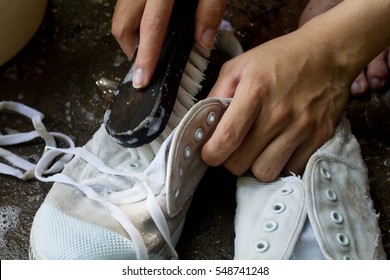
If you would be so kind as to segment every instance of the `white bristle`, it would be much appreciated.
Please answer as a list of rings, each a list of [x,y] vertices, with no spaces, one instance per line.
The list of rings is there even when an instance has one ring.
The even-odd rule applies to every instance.
[[[187,73],[183,73],[181,81],[181,85],[185,90],[191,94],[194,93],[196,94],[201,89],[201,85],[192,79]]]
[[[202,71],[202,72],[206,70],[208,66],[208,60],[203,57],[195,51],[193,50],[190,55],[189,58],[189,62],[194,65]]]
[[[211,51],[203,48],[196,44],[195,44],[191,52],[181,80],[175,104],[169,120],[165,129],[157,138],[150,143],[134,149],[138,153],[140,158],[144,159],[150,163],[153,159],[160,148],[163,142],[177,125],[179,124],[181,120],[189,110],[197,101],[195,97],[201,89],[201,84],[204,79],[204,72],[207,68],[209,63],[208,58],[210,57]]]
[[[176,114],[172,112],[171,117],[170,117],[172,121],[172,125],[176,124],[176,126],[179,124],[182,118],[183,117],[179,116]]]
[[[189,108],[197,101],[194,95],[192,95],[185,90],[182,86],[179,86],[177,97],[177,100],[187,108]]]
[[[176,101],[174,106],[175,110],[172,113],[170,118],[171,124],[174,128],[175,127],[179,124],[181,120],[188,110],[186,107],[177,100]]]
[[[196,43],[194,46],[193,50],[198,53],[199,53],[201,57],[205,58],[209,58],[210,57],[212,48],[208,49],[204,48],[198,44]],[[214,43],[215,45],[215,42]],[[207,66],[206,67],[207,69]]]
[[[204,73],[199,69],[190,63],[187,63],[185,70],[185,73],[187,73],[187,75],[191,77],[192,80],[198,83],[201,83],[204,79]]]
[[[165,130],[162,132],[160,136],[161,136],[164,141],[169,135],[172,131],[173,130],[172,128],[167,126]]]
[[[174,106],[175,110],[172,113],[178,114],[177,115],[182,117],[183,116],[187,113],[188,109],[182,104],[177,99]]]

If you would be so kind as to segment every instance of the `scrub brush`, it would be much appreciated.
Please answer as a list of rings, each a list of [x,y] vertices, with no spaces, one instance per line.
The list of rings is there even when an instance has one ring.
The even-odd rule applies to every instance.
[[[194,41],[195,13],[198,0],[175,1],[175,2],[156,70],[149,85],[141,89],[137,89],[132,86],[132,77],[135,59],[132,60],[130,70],[117,88],[104,116],[104,124],[107,131],[114,141],[124,146],[133,148],[142,147],[147,144],[154,146],[153,150],[157,149],[173,128],[177,126],[180,120],[196,101],[196,96],[201,88],[201,84],[204,78],[204,72],[208,65],[208,59],[212,50],[203,48]]]

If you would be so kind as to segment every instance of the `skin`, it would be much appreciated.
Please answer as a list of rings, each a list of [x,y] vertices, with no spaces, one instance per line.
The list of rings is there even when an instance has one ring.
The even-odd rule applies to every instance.
[[[389,80],[389,72],[390,64],[389,47],[384,50],[368,64],[364,71],[362,71],[354,81],[351,86],[351,93],[356,96],[360,96],[366,93],[369,89],[376,90],[381,90],[388,84]],[[342,2],[342,0],[311,0],[307,5],[301,15],[299,22],[299,26],[301,26],[314,17],[321,14],[326,11],[332,8],[338,4]]]
[[[174,0],[117,0],[113,17],[112,32],[125,54],[131,59],[139,39],[139,49],[135,63],[135,75],[133,78],[133,86],[137,88],[145,87],[150,81],[156,66],[171,13]],[[226,0],[199,0],[196,16],[196,21],[195,40],[202,46],[209,49],[211,46],[224,13]]]
[[[332,9],[317,16],[295,31],[265,43],[242,54],[224,64],[217,81],[209,95],[215,97],[233,97],[232,102],[213,135],[202,149],[202,159],[211,166],[223,165],[235,175],[240,175],[249,170],[261,181],[272,181],[282,173],[294,172],[299,175],[304,169],[307,161],[314,151],[331,137],[346,107],[352,83],[365,66],[390,44],[390,32],[384,32],[380,27],[390,25],[390,0],[371,0],[368,6],[366,0],[345,0]],[[145,54],[137,54],[138,66],[143,67],[143,85],[149,81],[156,58],[152,53],[158,53],[158,49],[144,44],[154,36],[144,31],[147,20],[155,12],[154,18],[167,20],[169,14],[165,8],[152,9],[150,4],[159,0],[148,0],[144,6],[135,12],[116,10],[114,17],[113,34],[123,46],[126,36],[129,44],[134,46],[136,29],[140,26],[140,49],[145,48]],[[202,14],[200,10],[212,3],[224,3],[224,1],[204,0],[204,5],[199,5],[197,13],[196,40],[201,41],[205,30],[216,27],[222,17],[222,12],[217,20],[199,22]],[[140,23],[140,25],[125,23],[121,30],[130,30],[131,36],[127,33],[117,32],[115,16],[128,17],[132,12],[132,19],[121,19]],[[145,59],[147,51],[152,58]],[[162,39],[154,38],[156,43]],[[134,48],[130,48],[126,51],[131,52]]]

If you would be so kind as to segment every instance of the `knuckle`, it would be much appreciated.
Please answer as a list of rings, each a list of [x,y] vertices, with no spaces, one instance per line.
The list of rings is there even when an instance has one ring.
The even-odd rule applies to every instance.
[[[233,68],[233,60],[229,60],[225,62],[220,69],[220,75],[225,76],[230,73]]]
[[[233,174],[233,175],[238,176],[242,175],[246,170],[241,163],[234,160],[229,159],[224,163],[224,167]]]
[[[259,98],[264,95],[264,88],[259,85],[258,86],[250,85],[249,83],[249,87],[247,91],[246,98],[248,99],[249,103],[250,104],[254,104],[258,103]]]
[[[297,131],[312,131],[315,125],[315,121],[305,114],[302,114],[297,121],[296,124]]]
[[[118,21],[114,20],[113,21],[111,27],[111,32],[115,39],[121,39],[123,37],[124,31],[123,25],[121,25]]]
[[[251,167],[252,174],[258,179],[263,182],[269,182],[275,180],[279,175],[285,164],[283,162],[282,158],[280,154],[280,151],[274,152],[271,158],[268,157],[264,158],[263,158],[254,162]]]
[[[218,164],[217,158],[213,146],[209,145],[206,145],[202,150],[201,155],[202,159],[207,165],[212,166],[217,166]]]
[[[302,133],[307,132],[311,135],[313,143],[318,146],[322,144],[333,136],[334,132],[334,127],[331,122],[324,121],[320,121],[314,117],[310,113],[306,113],[301,115],[296,124],[297,131]]]
[[[311,132],[317,130],[317,129],[319,126],[318,122],[315,117],[314,114],[316,113],[312,112],[304,111],[305,112],[300,112],[296,119],[295,120],[295,129],[299,132]]]
[[[160,32],[165,31],[166,25],[164,21],[163,21],[161,17],[155,15],[151,16],[149,16],[145,15],[142,20],[141,27],[141,33],[146,32],[153,32],[157,33]]]
[[[237,144],[239,140],[239,136],[237,131],[231,127],[227,128],[225,128],[219,137],[218,145],[219,149],[227,150],[231,151],[235,149],[236,148],[238,144]]]
[[[291,118],[293,114],[293,112],[292,108],[290,104],[283,102],[285,103],[280,103],[276,105],[271,109],[270,116],[270,121],[274,123],[282,123],[286,120]]]
[[[212,141],[210,141],[203,147],[202,152],[202,158],[208,165],[212,166],[216,166],[220,164],[224,163],[229,156],[236,149],[238,140],[236,132],[232,129],[222,130],[225,132],[219,133],[218,132],[218,136],[212,138]]]
[[[278,174],[276,174],[274,173],[276,172],[269,168],[263,168],[259,169],[252,166],[251,170],[254,176],[259,180],[263,182],[270,182],[276,179],[276,178]]]
[[[207,25],[216,27],[218,26],[223,15],[225,9],[226,1],[224,0],[217,0],[213,1],[207,0],[200,3],[201,5],[200,13],[197,13],[197,21],[203,22],[203,23]]]
[[[257,77],[252,77],[246,81],[247,83],[247,95],[251,100],[252,101],[258,103],[260,99],[263,102],[261,103],[265,103],[269,102],[266,100],[271,100],[271,92],[269,86],[270,86],[268,82],[265,80],[258,81]]]

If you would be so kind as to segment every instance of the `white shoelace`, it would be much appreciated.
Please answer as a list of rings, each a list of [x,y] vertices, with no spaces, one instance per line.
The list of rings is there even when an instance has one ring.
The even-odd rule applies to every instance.
[[[172,259],[177,259],[178,256],[173,244],[172,239],[167,222],[154,194],[148,183],[148,178],[146,174],[142,172],[122,172],[108,167],[100,158],[83,148],[79,147],[75,147],[74,142],[66,135],[59,133],[47,132],[42,120],[44,115],[36,110],[17,102],[7,101],[0,102],[0,111],[4,110],[13,111],[28,117],[32,120],[35,131],[24,133],[17,133],[9,135],[0,135],[0,146],[7,146],[27,142],[35,138],[40,137],[44,139],[46,147],[42,156],[36,165],[0,147],[0,158],[10,164],[0,163],[0,174],[10,175],[25,180],[34,177],[43,182],[58,182],[75,187],[86,195],[88,198],[97,202],[107,209],[114,219],[118,221],[128,234],[133,242],[138,259],[148,259],[149,257],[147,248],[139,232],[126,214],[117,206],[97,193],[91,186],[84,185],[77,182],[72,178],[60,172],[63,168],[65,164],[71,160],[73,156],[77,156],[93,166],[100,172],[111,175],[136,178],[138,181],[137,186],[142,187],[146,194],[147,204],[148,209],[151,216],[158,229],[169,247]],[[60,138],[67,142],[70,147],[65,149],[57,148],[54,137]],[[59,155],[64,155],[59,159]]]
[[[6,135],[0,135],[0,159],[4,160],[0,164],[0,174],[10,175],[25,180],[30,179],[34,177],[35,164],[1,147],[14,145],[28,142],[36,138],[41,138],[44,140],[46,147],[55,147],[57,146],[55,138],[62,139],[70,147],[74,147],[74,141],[69,137],[61,133],[49,132],[48,133],[42,121],[44,117],[44,115],[38,111],[20,103],[11,101],[0,101],[0,111],[9,111],[18,113],[31,119],[33,126],[35,130],[30,132],[23,132]],[[69,162],[72,156],[65,156],[52,165],[51,167],[45,174],[60,172],[63,168],[65,163]]]

